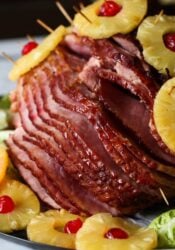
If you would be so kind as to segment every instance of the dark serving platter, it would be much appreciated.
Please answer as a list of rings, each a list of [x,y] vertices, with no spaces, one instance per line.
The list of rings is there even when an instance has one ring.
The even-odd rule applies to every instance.
[[[0,238],[1,238],[9,242],[10,241],[14,243],[16,243],[20,245],[20,246],[22,245],[28,247],[30,248],[28,249],[45,250],[67,250],[64,248],[51,246],[43,244],[37,243],[27,240],[26,235],[27,234],[23,231],[19,231],[19,232],[9,235],[11,234],[8,234],[0,233]]]

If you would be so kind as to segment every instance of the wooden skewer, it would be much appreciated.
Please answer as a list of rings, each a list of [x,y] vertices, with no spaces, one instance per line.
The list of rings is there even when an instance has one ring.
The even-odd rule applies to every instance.
[[[38,19],[36,20],[39,25],[40,25],[50,33],[52,33],[54,30],[42,21],[43,20]]]
[[[169,206],[169,202],[164,192],[160,187],[159,189],[160,193],[167,206]]]
[[[84,2],[80,2],[79,4],[81,10],[82,9],[85,7],[83,3]]]
[[[14,59],[4,52],[1,52],[2,56],[6,59],[13,64],[15,64],[15,63]]]
[[[154,24],[157,24],[160,18],[164,13],[164,9],[163,11],[162,9],[156,18]]]
[[[73,6],[73,8],[76,12],[80,14],[90,23],[92,23],[92,21],[80,10],[82,9],[79,9],[75,6]]]
[[[63,6],[59,1],[56,1],[56,5],[61,12],[70,24],[73,25],[73,21],[69,14],[68,13]]]
[[[35,40],[31,35],[27,34],[26,36],[29,41],[34,41]]]

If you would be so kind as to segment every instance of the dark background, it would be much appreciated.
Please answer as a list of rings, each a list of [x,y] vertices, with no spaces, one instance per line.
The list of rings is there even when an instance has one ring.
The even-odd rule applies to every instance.
[[[56,6],[54,0],[0,0],[0,38],[8,38],[13,37],[26,36],[26,34],[35,35],[46,33],[47,32],[36,23],[36,19],[41,19],[51,27],[54,28],[58,26],[59,24],[63,24],[68,25],[67,21],[59,11]],[[73,16],[74,11],[73,10],[73,5],[78,4],[78,0],[61,0],[61,2],[65,7],[69,14]],[[156,14],[160,11],[162,7],[157,3],[161,0],[149,0],[150,14]],[[168,11],[167,13],[170,14],[175,15],[175,0],[174,1],[174,5],[167,7]],[[82,0],[85,4],[90,2],[90,0]]]
[[[27,34],[33,35],[47,33],[36,23],[36,19],[41,19],[51,27],[53,28],[57,27],[60,23],[67,25],[68,23],[63,16],[59,11],[55,4],[54,0],[0,0],[0,38],[6,38],[24,36]],[[62,3],[70,14],[73,15],[73,6],[76,1],[70,0],[61,0]]]

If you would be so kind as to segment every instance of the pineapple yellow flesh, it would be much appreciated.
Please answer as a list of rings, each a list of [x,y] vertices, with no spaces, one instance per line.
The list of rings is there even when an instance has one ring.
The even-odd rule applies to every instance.
[[[154,229],[142,228],[139,227],[133,223],[126,220],[127,219],[115,218],[109,214],[105,213],[101,213],[88,218],[84,223],[82,228],[78,232],[76,238],[76,250],[89,250],[87,249],[95,250],[115,250],[119,249],[126,250],[147,250],[155,248],[157,244],[157,237],[156,233]],[[119,228],[125,231],[129,236],[127,239],[106,239],[104,236],[107,231],[112,228]]]
[[[70,234],[64,233],[63,229],[66,223],[75,219],[79,218],[83,221],[84,219],[81,217],[77,215],[72,214],[64,210],[59,211],[53,210],[51,210],[46,212],[39,215],[32,219],[27,228],[27,235],[29,239],[35,242],[43,243],[55,246],[63,247],[73,249],[75,249],[75,234]]]
[[[0,231],[3,232],[11,232],[15,230],[20,230],[25,229],[30,220],[37,214],[40,212],[40,204],[38,199],[34,193],[32,192],[30,188],[23,184],[17,181],[13,180],[5,180],[0,186],[0,196],[6,195],[10,197],[11,197],[15,204],[15,207],[13,211],[6,214],[0,214]]]
[[[75,27],[77,31],[80,35],[87,36],[91,37],[95,39],[107,38],[115,34],[120,33],[126,34],[136,28],[141,21],[145,15],[147,11],[147,0],[113,0],[118,4],[122,6],[121,11],[116,15],[112,17],[106,17],[98,16],[99,9],[104,2],[104,0],[97,0],[92,4],[82,9],[83,14],[92,22],[88,22],[82,15],[78,13],[76,14],[73,22]]]
[[[171,76],[175,76],[175,52],[172,51],[166,47],[164,43],[163,36],[168,33],[174,33],[175,31],[175,16],[157,15],[156,16],[152,16],[145,18],[143,22],[141,24],[138,29],[137,38],[140,42],[143,48],[143,54],[146,61],[155,68],[162,73],[167,73],[167,68]]]
[[[29,53],[23,56],[16,61],[12,69],[9,74],[9,79],[13,81],[17,80],[18,78],[26,73],[43,61],[49,55],[51,51],[53,51],[56,47],[62,40],[64,36],[66,33],[66,28],[63,26],[59,26],[56,30],[52,32],[49,36],[45,38],[43,42]]]
[[[9,164],[9,159],[5,146],[1,145],[0,146],[0,184],[4,178],[6,174],[7,168]]]
[[[156,97],[154,102],[153,113],[154,120],[157,131],[163,141],[167,146],[169,149],[175,153],[175,78],[173,78],[164,83],[163,85],[160,89]]]

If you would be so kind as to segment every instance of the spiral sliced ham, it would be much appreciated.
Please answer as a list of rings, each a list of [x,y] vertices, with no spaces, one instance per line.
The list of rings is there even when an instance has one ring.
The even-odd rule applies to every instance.
[[[16,130],[7,141],[11,158],[25,180],[44,202],[55,208],[62,207],[76,213],[92,214],[98,212],[109,212],[115,215],[121,215],[132,214],[163,200],[160,192],[160,188],[166,193],[167,197],[173,197],[175,186],[175,156],[163,146],[161,147],[153,137],[149,126],[154,98],[159,88],[149,66],[143,60],[138,48],[133,44],[132,50],[127,50],[127,46],[131,45],[131,41],[126,42],[122,49],[121,45],[123,36],[115,43],[108,40],[95,41],[72,34],[67,36],[62,45],[56,48],[45,61],[22,77],[17,86],[14,104],[17,108],[18,115],[20,119],[16,126]],[[122,76],[121,72],[127,72]]]

